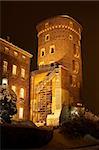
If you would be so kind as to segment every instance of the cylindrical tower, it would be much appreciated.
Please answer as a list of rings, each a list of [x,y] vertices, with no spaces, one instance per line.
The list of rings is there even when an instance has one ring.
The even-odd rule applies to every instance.
[[[73,99],[75,99],[75,101],[79,99],[79,91],[81,84],[82,78],[81,51],[81,44],[80,46],[81,34],[82,28],[80,24],[71,17],[70,17],[66,15],[59,15],[61,16],[56,16],[43,21],[37,25],[38,39],[38,62],[39,70],[41,66],[42,66],[51,64],[55,62],[62,65],[63,66],[68,70],[69,74],[70,86],[68,87],[70,91],[71,97],[72,100],[72,95],[73,95]]]

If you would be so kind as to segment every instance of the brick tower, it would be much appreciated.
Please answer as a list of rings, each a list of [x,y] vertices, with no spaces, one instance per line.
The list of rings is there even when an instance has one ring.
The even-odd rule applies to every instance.
[[[61,16],[56,16],[43,21],[37,25],[38,39],[38,65],[39,69],[33,72],[32,71],[31,80],[31,119],[35,122],[44,122],[48,125],[50,124],[57,125],[59,121],[59,117],[63,102],[67,105],[79,102],[80,98],[80,89],[82,80],[81,49],[80,43],[81,37],[81,32],[82,28],[81,25],[72,18],[66,15],[59,15]]]

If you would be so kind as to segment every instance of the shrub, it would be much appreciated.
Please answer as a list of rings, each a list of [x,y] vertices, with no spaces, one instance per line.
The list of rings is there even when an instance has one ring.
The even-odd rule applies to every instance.
[[[70,109],[66,106],[64,105],[61,112],[60,117],[60,131],[65,135],[71,137],[82,137],[86,135],[87,134],[89,134],[95,137],[95,138],[99,138],[99,123],[98,119],[96,120],[91,117],[91,120],[90,117],[85,117],[87,116],[83,114],[85,113],[79,113],[78,110],[76,114],[72,114],[71,111],[72,113],[72,109]]]

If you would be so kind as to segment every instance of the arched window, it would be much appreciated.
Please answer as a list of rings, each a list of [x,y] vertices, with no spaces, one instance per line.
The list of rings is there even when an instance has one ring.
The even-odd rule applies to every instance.
[[[23,119],[23,112],[24,114],[23,110],[24,111],[23,107],[20,107],[19,110],[19,119]]]
[[[55,52],[55,45],[51,45],[50,48],[50,52],[51,54]]]
[[[50,40],[50,35],[48,34],[46,35],[45,36],[45,42],[46,42]]]

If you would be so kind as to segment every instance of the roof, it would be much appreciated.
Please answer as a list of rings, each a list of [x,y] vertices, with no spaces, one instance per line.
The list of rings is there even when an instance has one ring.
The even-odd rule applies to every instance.
[[[40,24],[44,21],[46,21],[50,19],[56,18],[60,18],[58,17],[63,18],[67,18],[72,20],[77,24],[80,26],[80,27],[82,31],[82,26],[74,19],[71,17],[67,15],[55,15],[57,16],[53,16],[45,19],[38,23],[36,27],[40,25],[38,24]]]
[[[33,56],[33,55],[22,49],[17,46],[16,46],[13,44],[9,42],[4,39],[0,38],[0,42],[1,41],[7,44],[12,47],[17,51],[21,53],[26,56],[30,57],[31,59]]]
[[[76,20],[71,17],[67,15],[59,15],[59,16],[64,18],[68,18],[72,20],[78,24],[81,28],[82,30],[82,27]]]

